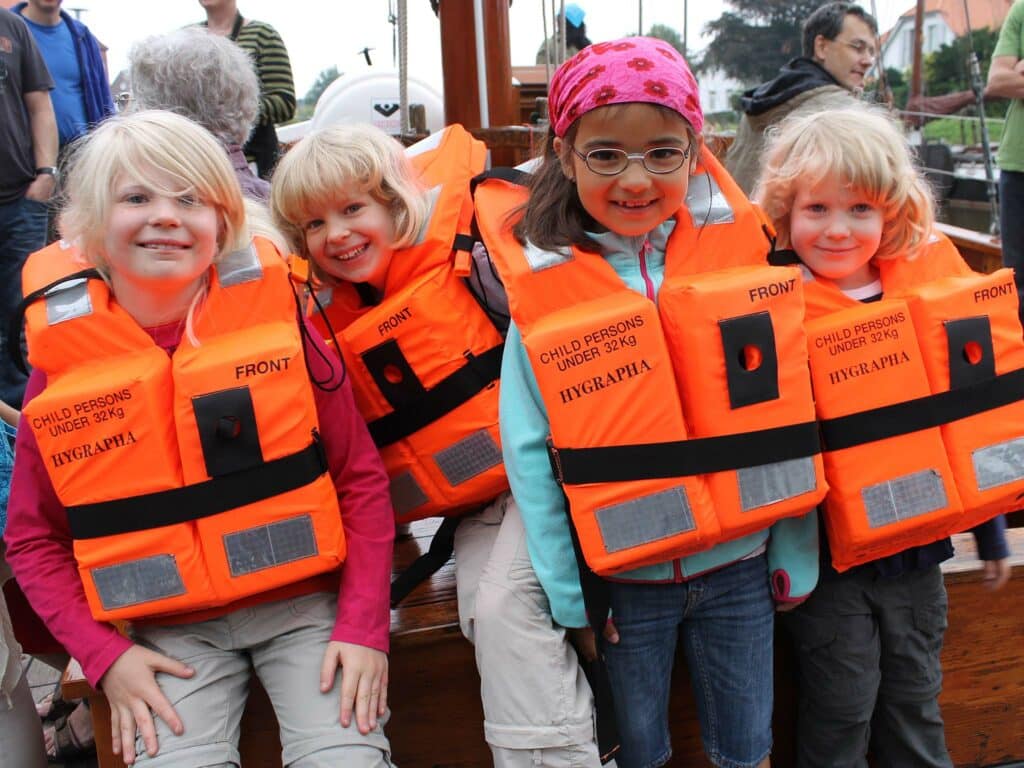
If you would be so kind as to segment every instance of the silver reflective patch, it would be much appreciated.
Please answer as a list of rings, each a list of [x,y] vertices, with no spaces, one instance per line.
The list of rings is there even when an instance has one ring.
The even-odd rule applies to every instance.
[[[1009,441],[977,449],[972,455],[972,459],[978,490],[983,491],[1016,481],[1024,478],[1024,438],[1017,438]]]
[[[109,566],[91,569],[90,574],[104,609],[111,610],[185,594],[185,587],[173,555],[162,554]]]
[[[93,309],[88,291],[88,280],[84,278],[78,278],[55,286],[45,293],[45,302],[48,325],[52,326],[65,321],[92,314]]]
[[[435,454],[433,458],[451,486],[456,486],[502,463],[502,457],[500,449],[486,429],[478,431]]]
[[[870,527],[877,528],[943,508],[947,505],[947,498],[940,473],[933,469],[928,469],[861,489],[861,494]]]
[[[322,307],[326,309],[328,307],[333,303],[333,289],[329,287],[325,288],[322,288],[316,292],[317,299]]]
[[[554,251],[544,251],[528,241],[524,247],[524,256],[528,264],[533,272],[539,272],[572,261],[573,257],[571,249],[566,248]]]
[[[316,555],[317,549],[311,516],[307,514],[277,522],[227,534],[223,538],[226,556],[232,576],[237,577]]]
[[[731,223],[735,221],[734,211],[715,180],[710,173],[705,172],[702,176],[691,176],[686,197],[686,207],[691,215],[693,226],[699,228],[704,226]]]
[[[393,508],[396,515],[403,515],[428,502],[429,498],[410,471],[406,472],[392,478],[390,482],[390,494]]]
[[[262,275],[262,268],[255,247],[251,244],[246,247],[229,253],[216,264],[218,279],[221,286],[225,288],[260,279]]]
[[[752,467],[742,468],[737,471],[741,505],[741,511],[745,512],[807,493],[816,489],[816,481],[813,458],[805,457]]]
[[[594,513],[607,552],[615,552],[695,529],[695,524],[684,486],[679,486],[619,504],[599,509]]]

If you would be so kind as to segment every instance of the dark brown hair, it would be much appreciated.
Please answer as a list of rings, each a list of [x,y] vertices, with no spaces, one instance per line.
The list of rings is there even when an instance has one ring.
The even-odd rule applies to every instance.
[[[511,214],[513,218],[521,216],[514,226],[513,233],[521,243],[529,242],[543,250],[553,250],[573,246],[587,252],[601,253],[601,246],[588,235],[588,231],[599,231],[603,228],[588,213],[580,200],[575,181],[565,176],[560,158],[554,148],[555,133],[549,126],[539,161],[528,185],[529,200]],[[570,127],[563,138],[564,151],[570,152],[580,123],[577,119]],[[694,130],[687,121],[687,132],[694,152],[699,151]],[[679,113],[666,106],[653,103],[649,105],[668,115],[680,117]],[[608,108],[621,109],[630,104],[615,104]]]

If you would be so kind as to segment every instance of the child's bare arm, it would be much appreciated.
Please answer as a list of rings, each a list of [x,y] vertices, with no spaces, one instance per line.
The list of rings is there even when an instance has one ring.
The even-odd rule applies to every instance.
[[[20,416],[20,412],[5,402],[0,401],[0,420],[12,426],[17,426]]]

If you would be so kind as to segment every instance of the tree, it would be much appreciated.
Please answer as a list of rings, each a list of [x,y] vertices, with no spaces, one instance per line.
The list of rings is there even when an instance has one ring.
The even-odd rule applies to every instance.
[[[662,24],[653,24],[647,33],[647,36],[660,39],[668,43],[681,54],[684,54],[684,46],[682,38],[678,31],[672,27]]]
[[[945,45],[927,56],[924,61],[924,76],[926,93],[930,96],[940,95],[970,89],[970,75],[967,68],[967,60],[970,50],[967,34]],[[971,42],[980,64],[980,72],[983,79],[986,75],[998,37],[998,31],[984,28],[973,31]]]
[[[304,103],[310,106],[314,106],[328,86],[336,79],[340,76],[337,66],[335,66],[322,70],[318,75],[313,85],[307,92],[303,100]]]
[[[726,0],[736,12],[727,11],[705,26],[705,33],[713,35],[713,40],[706,50],[699,69],[721,69],[728,75],[741,81],[751,83],[771,80],[787,61],[801,54],[801,26],[806,17],[828,0]]]

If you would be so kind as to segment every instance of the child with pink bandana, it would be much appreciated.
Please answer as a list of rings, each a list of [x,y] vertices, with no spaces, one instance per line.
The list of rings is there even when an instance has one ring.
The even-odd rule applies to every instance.
[[[678,558],[600,577],[573,555],[577,533],[570,524],[566,497],[553,469],[548,443],[556,417],[565,418],[577,398],[540,393],[537,359],[527,352],[535,323],[586,311],[587,290],[601,294],[595,302],[634,291],[656,305],[665,272],[690,274],[764,262],[771,247],[760,216],[702,143],[703,121],[696,82],[682,56],[659,39],[636,37],[589,46],[564,64],[553,77],[549,92],[551,127],[543,156],[528,183],[530,195],[512,234],[502,236],[502,213],[489,222],[486,206],[478,213],[484,238],[508,289],[513,320],[507,336],[501,379],[500,417],[503,452],[513,493],[521,509],[531,558],[556,624],[565,628],[585,657],[605,660],[622,747],[615,760],[621,768],[662,766],[671,760],[668,715],[671,673],[679,641],[686,655],[706,753],[713,764],[727,768],[767,767],[771,745],[773,617],[776,605],[793,606],[808,596],[817,579],[817,529],[800,518]],[[660,524],[667,535],[684,529],[689,512],[686,499],[645,510],[646,497],[636,496],[617,536],[641,541]],[[611,419],[616,434],[606,436],[608,445],[623,446],[652,442],[633,425],[637,413],[667,393],[648,387]],[[603,477],[580,482],[613,484]],[[594,317],[595,330],[608,324]]]

